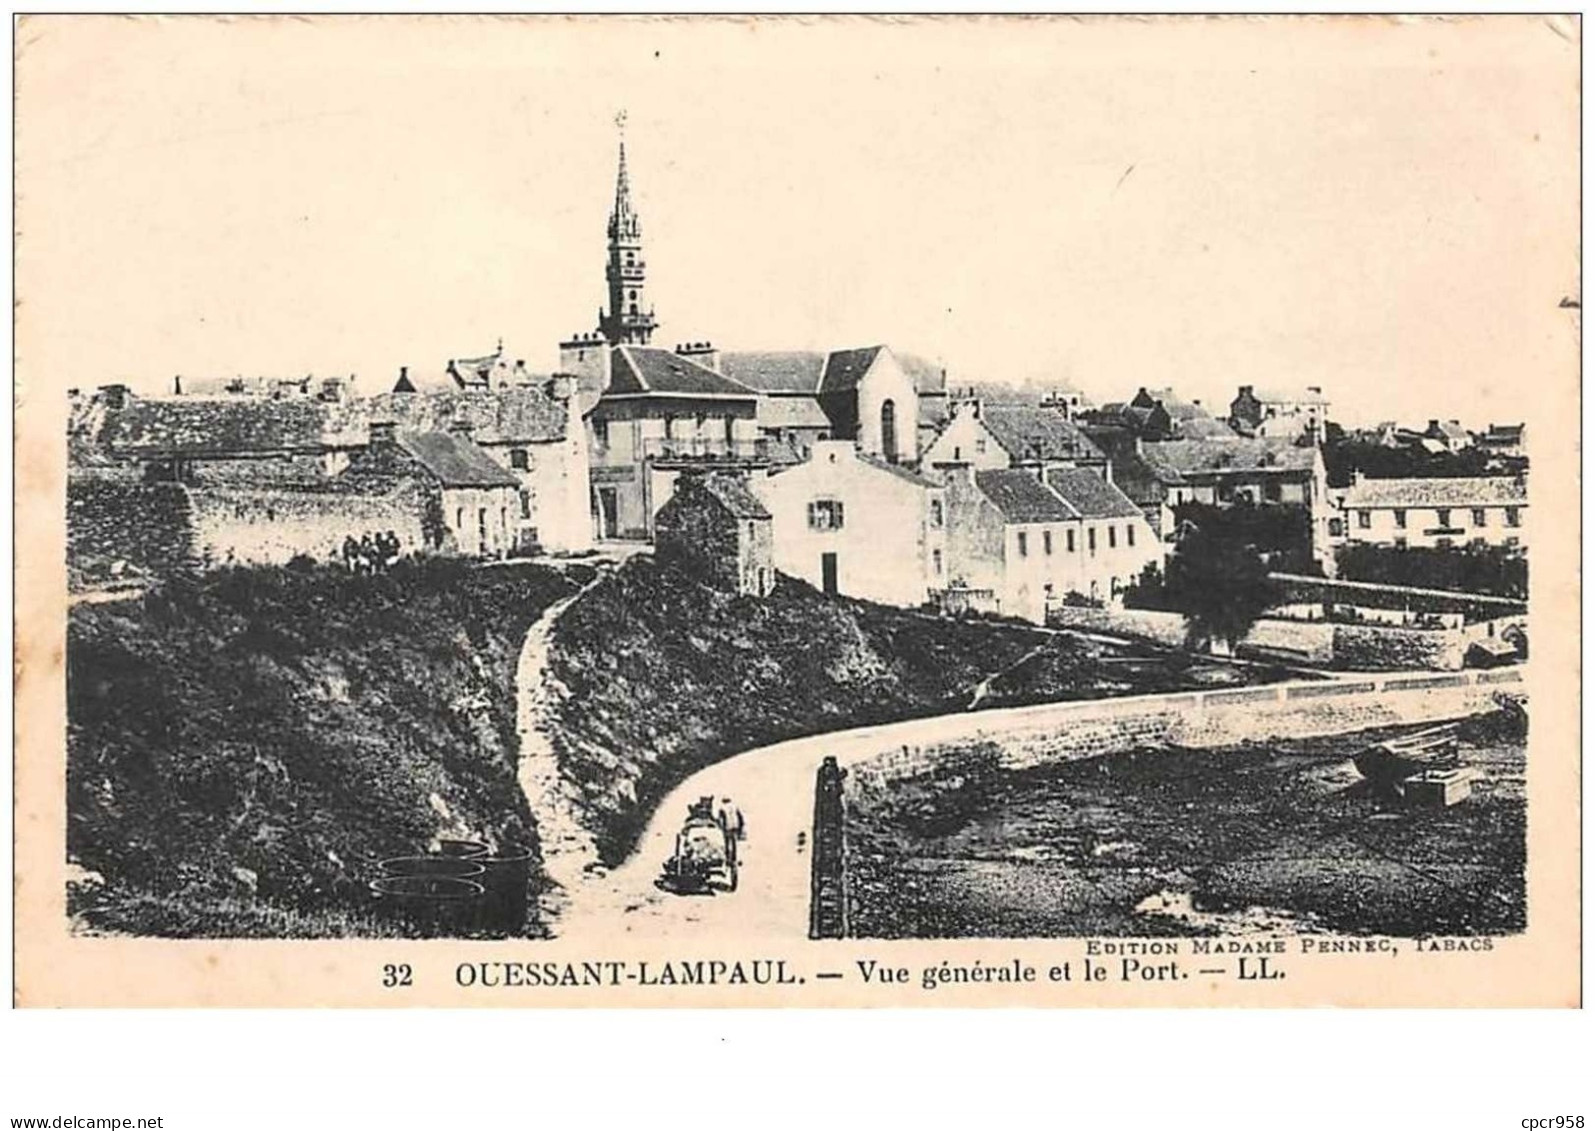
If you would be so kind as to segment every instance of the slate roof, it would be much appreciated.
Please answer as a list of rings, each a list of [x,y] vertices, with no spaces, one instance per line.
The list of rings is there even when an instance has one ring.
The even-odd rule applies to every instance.
[[[1451,477],[1443,478],[1360,479],[1347,490],[1343,504],[1345,509],[1512,506],[1525,506],[1528,500],[1525,481],[1515,477]]]
[[[814,396],[768,395],[759,397],[757,408],[757,422],[761,429],[829,429],[832,423]]]
[[[1327,405],[1330,400],[1320,392],[1315,392],[1304,387],[1298,388],[1275,386],[1251,386],[1252,397],[1263,404],[1312,404]]]
[[[975,477],[977,487],[997,508],[1007,524],[1064,521],[1077,517],[1072,508],[1028,471],[1009,469],[977,471]]]
[[[921,429],[939,429],[949,419],[950,411],[948,400],[945,394],[929,393],[921,393],[918,398],[918,423]]]
[[[1092,519],[1139,517],[1142,512],[1123,492],[1090,469],[1078,468],[1054,468],[1046,473],[1047,484],[1071,507],[1083,518]]]
[[[739,351],[722,353],[720,357],[721,370],[726,376],[763,393],[798,393],[817,394],[828,356],[814,351]]]
[[[462,436],[438,431],[422,432],[398,432],[396,438],[400,446],[426,468],[444,487],[459,488],[519,487],[519,481],[497,463],[478,446]]]
[[[1034,406],[1012,404],[983,406],[981,416],[982,422],[1009,455],[1016,460],[1104,459],[1104,454],[1080,429],[1056,410]]]
[[[1143,444],[1142,457],[1163,483],[1180,482],[1192,477],[1199,478],[1229,474],[1266,472],[1295,473],[1312,470],[1316,448],[1295,445],[1294,441],[1285,437],[1237,438],[1221,440],[1177,440]]]
[[[397,422],[403,431],[444,431],[456,421],[465,420],[473,426],[473,439],[477,444],[546,442],[566,439],[568,416],[566,402],[552,396],[546,384],[506,386],[494,392],[455,389],[441,392],[390,393],[371,399],[372,418]]]
[[[927,477],[899,464],[894,464],[868,453],[860,452],[857,455],[859,462],[894,475],[919,487],[940,489],[944,486],[941,482]]]
[[[743,519],[771,519],[770,513],[748,487],[746,480],[741,477],[725,475],[709,475],[701,481],[702,488],[735,517]]]
[[[616,346],[612,352],[612,376],[606,395],[622,395],[729,396],[751,398],[757,394],[754,390],[695,361],[663,348],[639,346]]]
[[[826,394],[849,392],[855,389],[858,383],[874,362],[884,346],[876,346],[835,351],[828,356],[819,391]]]
[[[1523,439],[1525,426],[1520,424],[1490,424],[1482,437],[1485,443],[1494,444],[1514,444],[1521,443]]]
[[[1211,413],[1204,407],[1179,396],[1172,387],[1144,389],[1144,391],[1151,400],[1160,401],[1170,417],[1178,421],[1183,421],[1198,417],[1211,417]]]
[[[184,396],[167,398],[132,398],[120,409],[105,411],[97,437],[84,437],[119,455],[161,455],[250,454],[288,451],[311,452],[335,446],[354,446],[365,443],[364,420],[355,404],[330,403],[307,399],[266,399],[230,396],[212,398]]]
[[[1445,439],[1455,441],[1463,441],[1471,439],[1470,433],[1456,421],[1433,421],[1425,433],[1432,436],[1437,434]]]

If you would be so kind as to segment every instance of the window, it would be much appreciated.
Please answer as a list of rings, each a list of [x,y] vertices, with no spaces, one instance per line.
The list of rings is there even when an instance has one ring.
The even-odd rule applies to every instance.
[[[934,574],[939,577],[942,573],[943,568],[942,551],[938,549],[932,551],[932,561]]]
[[[975,445],[975,450],[977,454],[984,454],[986,451],[986,439],[982,436],[976,438]]]
[[[844,513],[843,502],[836,500],[816,500],[809,503],[808,511],[810,528],[817,531],[838,530],[844,526]]]
[[[511,450],[510,455],[512,468],[516,470],[526,470],[528,467],[528,454],[525,449],[517,448]]]
[[[1514,536],[1510,536],[1504,539],[1504,545],[1509,548],[1517,548],[1520,544],[1520,539]]]
[[[1405,528],[1407,513],[1405,509],[1394,509],[1393,514],[1395,525],[1399,528]]]
[[[756,524],[752,521],[747,522],[747,537],[750,541],[755,538],[756,530]]]
[[[1022,557],[1028,556],[1028,541],[1027,532],[1021,531],[1017,535],[1017,542],[1018,554]]]
[[[1107,528],[1108,542],[1108,547],[1111,549],[1116,548],[1117,544],[1116,527],[1110,526]]]
[[[1096,527],[1087,527],[1087,540],[1088,552],[1093,555],[1096,553]]]
[[[940,529],[944,524],[943,506],[942,501],[938,499],[932,499],[930,506],[930,524],[933,529]]]
[[[880,416],[881,451],[884,457],[891,464],[899,461],[895,415],[895,402],[889,398],[881,405]]]
[[[457,508],[455,528],[457,532],[463,530],[464,517],[464,512],[463,508]]]
[[[734,418],[730,416],[725,416],[723,420],[724,435],[725,441],[728,446],[732,444],[734,440]]]
[[[664,435],[666,439],[674,438],[675,433],[675,416],[668,414],[664,418]]]
[[[1471,512],[1472,525],[1476,527],[1483,527],[1486,523],[1486,513],[1484,508],[1473,508]]]
[[[953,456],[954,461],[961,461],[961,447],[956,445],[955,444]]]
[[[1367,529],[1371,528],[1371,511],[1367,510],[1359,510],[1357,513],[1357,525],[1359,529]]]
[[[1450,528],[1451,509],[1442,508],[1436,508],[1437,525],[1442,528]]]
[[[486,508],[479,508],[478,513],[478,544],[479,548],[485,548],[487,544],[487,512]]]
[[[1520,508],[1515,506],[1505,508],[1506,526],[1515,528],[1521,526],[1521,519]]]
[[[1051,529],[1043,531],[1043,546],[1044,554],[1050,556],[1053,552],[1053,537]]]
[[[595,443],[601,447],[606,447],[609,442],[609,429],[607,420],[594,420],[593,425]]]
[[[1454,544],[1453,539],[1446,537],[1442,537],[1436,539],[1436,544],[1437,548],[1446,549],[1452,548]]]
[[[1133,523],[1126,525],[1126,538],[1127,546],[1133,548],[1135,545],[1135,528]]]
[[[1272,502],[1277,502],[1281,501],[1281,485],[1276,481],[1270,481],[1264,485],[1264,496],[1267,501]]]
[[[1405,536],[1396,536],[1394,539],[1394,546],[1398,549],[1403,549],[1407,548],[1408,543]]]
[[[1072,528],[1065,531],[1066,545],[1066,552],[1071,553],[1075,552],[1076,546],[1075,532]]]
[[[528,519],[532,517],[532,500],[530,491],[522,490],[520,493],[520,502],[521,518]]]
[[[1344,532],[1343,520],[1336,518],[1332,518],[1328,520],[1328,532],[1331,537],[1341,537]]]

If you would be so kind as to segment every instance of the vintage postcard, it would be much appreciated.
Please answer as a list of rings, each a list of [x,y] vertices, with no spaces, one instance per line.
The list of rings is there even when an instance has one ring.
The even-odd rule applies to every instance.
[[[15,23],[16,1003],[27,1006],[1574,1006],[1579,986],[1580,21],[1578,17],[27,17]]]

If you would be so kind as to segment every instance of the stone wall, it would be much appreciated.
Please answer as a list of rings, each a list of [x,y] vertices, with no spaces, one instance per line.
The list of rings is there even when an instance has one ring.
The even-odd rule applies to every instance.
[[[1094,631],[1146,640],[1171,647],[1181,647],[1187,638],[1184,617],[1177,613],[1138,609],[1107,609],[1055,605],[1049,610],[1048,624],[1055,627]]]
[[[285,564],[298,554],[322,561],[340,558],[345,538],[392,532],[398,536],[404,554],[423,548],[422,520],[423,502],[420,489],[410,484],[385,493],[339,492],[324,490],[219,489],[190,491],[193,552],[200,565],[245,564]]]
[[[125,575],[159,575],[190,566],[195,558],[189,490],[178,484],[146,484],[119,478],[71,478],[67,490],[67,528],[69,581],[73,588],[106,582]]]
[[[925,720],[923,724],[892,726],[890,748],[882,749],[883,737],[860,731],[835,748],[850,768],[849,789],[955,768],[976,748],[996,749],[1003,768],[1020,769],[1167,744],[1185,747],[1220,747],[1244,742],[1353,732],[1380,726],[1421,723],[1462,717],[1491,709],[1498,691],[1521,689],[1522,673],[1514,668],[1496,671],[1371,677],[1355,680],[1296,682],[1260,687],[1054,704]]]

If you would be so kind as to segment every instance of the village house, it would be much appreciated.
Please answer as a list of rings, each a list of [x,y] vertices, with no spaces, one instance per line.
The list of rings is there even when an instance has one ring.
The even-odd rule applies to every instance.
[[[1473,445],[1473,435],[1456,420],[1431,419],[1422,435],[1425,440],[1431,441],[1430,450],[1441,450],[1455,454]]]
[[[1042,473],[1028,469],[979,469],[966,465],[947,469],[949,586],[943,602],[950,607],[984,608],[1044,624],[1049,609],[1072,596],[1103,602],[1115,600],[1149,563],[1161,559],[1161,547],[1138,507],[1092,469],[1059,467]]]
[[[853,440],[818,441],[809,461],[772,469],[766,477],[752,479],[750,487],[773,517],[775,566],[782,572],[806,581],[825,591],[903,607],[922,606],[945,583],[947,526],[945,491],[941,484],[861,449]]]
[[[980,399],[954,400],[948,422],[927,449],[922,462],[926,468],[967,463],[979,470],[1016,468],[1091,467],[1104,477],[1109,476],[1107,456],[1080,429],[1056,408],[1021,404],[986,404]]]
[[[674,493],[657,514],[655,528],[656,554],[660,560],[684,562],[700,579],[744,595],[767,596],[776,585],[772,516],[739,475],[686,471],[676,478]]]
[[[1230,406],[1230,424],[1238,432],[1246,436],[1295,438],[1306,434],[1316,444],[1324,441],[1330,405],[1320,386],[1308,386],[1298,389],[1277,388],[1242,384]]]
[[[1479,545],[1513,548],[1526,551],[1527,490],[1525,480],[1516,476],[1373,479],[1357,476],[1341,500],[1344,540],[1349,543],[1367,543],[1397,547],[1456,547]]]
[[[1526,452],[1524,445],[1525,426],[1521,423],[1515,424],[1492,424],[1476,437],[1478,445],[1493,455],[1509,458],[1522,458]]]
[[[372,399],[373,417],[394,422],[401,432],[442,432],[461,424],[469,428],[471,441],[518,481],[518,495],[510,517],[515,528],[514,542],[519,551],[579,552],[591,548],[593,537],[587,433],[571,377],[536,377],[517,363],[491,384],[459,384],[447,372],[422,378],[406,367],[392,392]]]
[[[1327,567],[1332,560],[1329,525],[1332,514],[1324,463],[1319,447],[1279,437],[1251,439],[1236,437],[1224,440],[1153,442],[1121,450],[1114,460],[1114,481],[1141,509],[1165,546],[1171,546],[1178,536],[1173,508],[1187,502],[1223,507],[1242,503],[1299,507],[1308,512],[1312,556]]]
[[[395,422],[375,421],[370,425],[370,443],[339,477],[345,484],[420,483],[425,493],[422,549],[452,555],[482,558],[505,558],[520,549],[517,514],[520,486],[518,480],[471,440],[471,425],[462,419],[449,431],[400,431]]]

